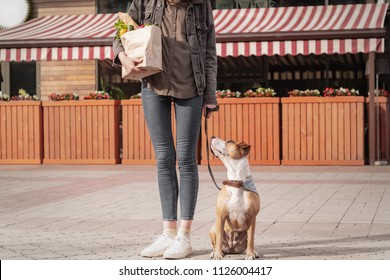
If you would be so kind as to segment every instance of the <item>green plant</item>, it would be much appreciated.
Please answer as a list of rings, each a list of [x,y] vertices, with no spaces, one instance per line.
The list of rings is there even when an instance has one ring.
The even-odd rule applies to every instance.
[[[111,96],[107,93],[103,91],[96,91],[84,97],[84,100],[103,100],[101,99],[107,100],[111,99]]]
[[[254,97],[273,97],[277,94],[276,93],[273,89],[269,88],[259,87],[254,92],[253,90],[254,94],[253,98]],[[245,92],[244,95],[245,97]],[[251,89],[250,91],[252,91]]]
[[[234,92],[233,92],[229,89],[225,89],[227,90],[217,90],[216,93],[216,97],[219,98],[229,98],[233,97],[237,98],[241,97],[241,92],[238,91]]]
[[[130,31],[128,25],[126,25],[121,19],[117,19],[119,20],[114,24],[114,28],[116,29],[115,39],[119,39],[122,35],[128,31]]]
[[[219,98],[235,98],[256,97],[272,97],[276,96],[276,92],[273,89],[269,88],[260,87],[254,90],[250,89],[242,93],[240,91],[236,91],[234,92],[229,89],[223,90],[217,90],[216,93],[216,97]]]
[[[123,91],[118,87],[112,85],[105,82],[103,77],[100,77],[100,86],[103,92],[105,92],[109,94],[112,100],[113,99],[118,100],[125,99],[126,97]]]
[[[7,101],[19,101],[28,100],[39,101],[39,97],[36,95],[30,95],[27,91],[23,89],[19,89],[18,94],[18,95],[13,96],[9,97],[9,96],[4,94],[2,99],[0,96],[0,100]]]
[[[51,93],[48,97],[49,100],[52,101],[64,101],[75,100],[79,100],[79,95],[76,93],[67,93],[61,94]]]
[[[310,90],[311,89],[301,90],[295,89],[288,92],[288,93],[290,97],[307,96],[320,96],[320,91],[318,89]]]

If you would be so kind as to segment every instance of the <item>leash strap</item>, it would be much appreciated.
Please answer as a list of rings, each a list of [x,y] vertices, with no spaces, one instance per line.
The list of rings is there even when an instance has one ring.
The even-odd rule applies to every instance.
[[[209,156],[210,150],[208,140],[209,139],[208,132],[208,125],[207,127],[208,120],[206,116],[205,119],[205,126],[206,144],[206,154],[208,166],[209,173],[215,185],[218,190],[222,190],[221,189],[217,184],[215,180],[214,176],[211,169]],[[218,111],[219,107],[218,106],[216,110],[214,109],[211,111]],[[205,109],[208,110],[208,109],[209,108]],[[207,112],[206,115],[207,117]]]

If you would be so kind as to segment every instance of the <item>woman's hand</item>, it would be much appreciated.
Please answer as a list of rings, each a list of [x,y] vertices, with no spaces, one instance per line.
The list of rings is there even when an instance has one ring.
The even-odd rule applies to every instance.
[[[125,52],[121,52],[118,56],[122,64],[126,70],[127,71],[130,73],[139,72],[143,71],[136,66],[142,63],[143,59],[141,58],[138,59],[127,56]]]
[[[203,113],[204,117],[208,119],[210,118],[212,113],[219,110],[218,105],[210,104],[204,104],[203,107]]]

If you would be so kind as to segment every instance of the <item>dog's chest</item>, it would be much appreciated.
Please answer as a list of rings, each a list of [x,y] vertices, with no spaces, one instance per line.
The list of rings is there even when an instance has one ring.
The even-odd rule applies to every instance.
[[[228,214],[228,218],[232,224],[234,224],[237,229],[241,229],[246,230],[242,227],[245,227],[247,223],[247,217],[246,213],[248,212],[248,206],[249,208],[248,200],[243,189],[232,188],[228,188],[227,192],[229,195],[225,202],[225,206]]]

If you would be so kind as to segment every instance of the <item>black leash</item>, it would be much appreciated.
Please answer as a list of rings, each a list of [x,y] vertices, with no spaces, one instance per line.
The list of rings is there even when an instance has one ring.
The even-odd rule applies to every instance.
[[[209,139],[208,132],[207,120],[208,120],[207,116],[209,112],[215,112],[219,110],[219,105],[216,106],[218,107],[212,108],[206,108],[205,127],[206,145],[206,154],[208,166],[209,173],[215,185],[218,190],[222,190],[221,189],[217,184],[215,180],[214,176],[211,169],[209,155],[210,151],[208,139]]]

